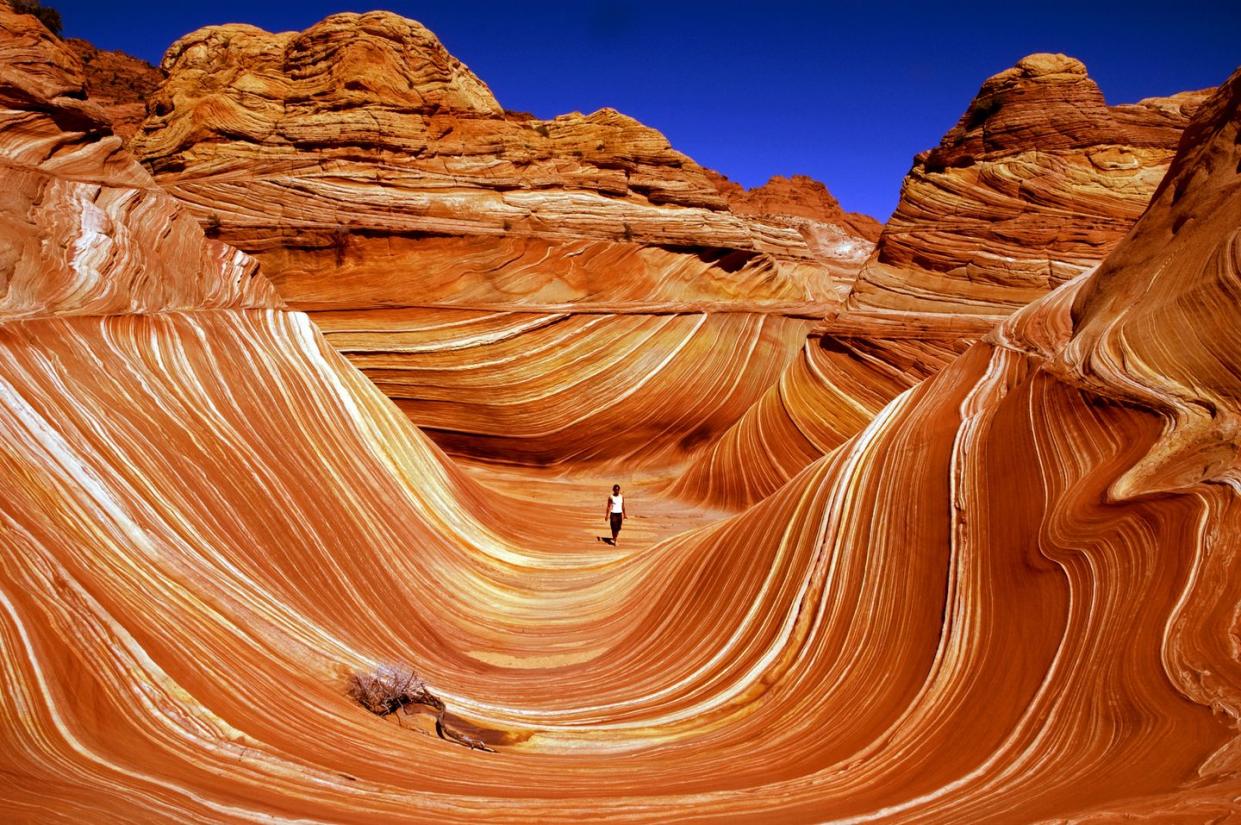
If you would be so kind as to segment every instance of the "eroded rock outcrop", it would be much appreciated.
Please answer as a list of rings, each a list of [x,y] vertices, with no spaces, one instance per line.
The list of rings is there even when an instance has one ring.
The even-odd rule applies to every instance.
[[[790,365],[776,387],[707,452],[697,458],[670,490],[699,501],[745,507],[771,494],[811,460],[840,445],[900,391],[932,374],[1006,315],[1097,264],[1132,227],[1164,175],[1182,131],[1207,92],[1194,92],[1110,107],[1079,61],[1062,55],[1036,54],[987,80],[959,122],[933,150],[919,154],[903,185],[900,204],[881,234],[875,251],[854,282],[843,310],[830,310],[800,360]],[[768,444],[762,459],[756,459],[741,445]]]
[[[145,61],[120,51],[98,49],[84,39],[72,38],[65,42],[82,63],[88,98],[102,108],[110,121],[114,132],[124,140],[131,139],[146,117],[147,100],[163,81],[163,75],[158,69]]]
[[[960,120],[935,149],[919,154],[902,187],[901,197],[873,256],[854,285],[848,304],[854,308],[1002,317],[1097,264],[1124,235],[1145,208],[1170,163],[1181,132],[1206,93],[1193,92],[1110,107],[1080,61],[1058,54],[1035,54],[987,80]]]
[[[835,305],[873,246],[874,222],[844,212],[824,188],[802,178],[784,184],[802,193],[798,202],[721,190],[720,178],[673,149],[661,134],[612,109],[542,120],[504,110],[485,85],[418,23],[387,13],[335,15],[301,33],[271,34],[249,26],[209,27],[172,45],[163,63],[169,79],[151,99],[150,116],[133,146],[164,187],[197,214],[210,234],[254,254],[289,305],[311,311],[334,343],[443,443],[459,451],[543,462],[676,462],[723,431],[760,396],[801,344],[816,315]],[[522,353],[518,361],[489,357],[477,323],[455,323],[477,311],[525,313],[491,321],[506,349]],[[498,395],[485,388],[560,374],[559,386]],[[637,449],[648,439],[616,435],[614,420],[636,433],[664,433],[668,449]],[[473,398],[447,414],[444,393]],[[433,350],[408,342],[433,332],[440,343]],[[720,363],[722,385],[702,385]]]
[[[48,32],[33,16],[16,14],[1,6],[6,34],[0,40],[0,63],[7,67],[0,98],[5,114],[0,124],[0,164],[6,173],[0,229],[6,241],[0,259],[0,320],[58,315],[97,315],[242,306],[259,307],[280,305],[269,282],[256,275],[254,261],[223,242],[204,241],[197,221],[154,183],[147,171],[122,149],[104,110],[85,99],[84,69],[72,48]]]
[[[1081,276],[1018,314],[936,375],[886,405],[868,426],[745,513],[706,524],[657,501],[633,527],[634,545],[607,549],[592,540],[582,487],[528,477],[486,489],[455,465],[320,335],[305,314],[237,299],[67,315],[61,291],[46,292],[47,310],[0,321],[0,765],[0,816],[7,821],[536,821],[726,819],[740,821],[1224,821],[1238,816],[1241,661],[1232,638],[1241,595],[1237,457],[1241,386],[1236,316],[1241,242],[1241,72],[1204,105],[1150,210],[1097,273]],[[128,185],[111,177],[131,162],[76,102],[23,70],[1,61],[5,79],[0,148],[8,167],[92,184],[99,198]],[[416,662],[422,678],[497,754],[472,752],[361,708],[346,695],[346,675],[394,660]],[[0,203],[0,249],[42,244],[103,252],[176,206],[152,192],[152,208],[102,223],[25,221],[23,204]],[[200,270],[201,253],[179,271],[161,270],[162,294],[207,295],[234,270]],[[75,147],[53,170],[40,165],[48,143]],[[136,267],[165,253],[158,241],[127,256]],[[105,282],[135,283],[118,263]],[[23,43],[0,59],[38,54]]]
[[[387,13],[335,15],[301,33],[270,34],[249,26],[208,27],[173,44],[163,62],[170,78],[153,98],[152,113],[134,147],[163,185],[217,227],[222,237],[260,256],[274,281],[298,280],[305,254],[288,261],[281,256],[316,248],[328,269],[344,244],[343,265],[381,275],[393,262],[380,254],[388,237],[403,240],[402,261],[415,271],[422,259],[416,242],[424,236],[527,239],[545,244],[572,241],[704,250],[709,258],[729,257],[725,272],[764,270],[783,300],[827,300],[833,281],[796,227],[750,222],[733,213],[705,170],[672,148],[661,134],[614,110],[566,115],[546,121],[504,111],[488,88],[418,23]],[[558,250],[546,263],[550,281],[577,253]],[[854,249],[836,267],[841,271],[857,269]],[[452,296],[431,292],[427,301],[450,302]],[[510,253],[495,252],[497,265]]]

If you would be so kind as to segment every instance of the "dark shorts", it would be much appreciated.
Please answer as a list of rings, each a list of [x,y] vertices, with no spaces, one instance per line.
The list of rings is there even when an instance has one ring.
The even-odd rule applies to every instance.
[[[610,525],[613,532],[619,532],[621,528],[623,519],[623,514],[619,513],[610,513]]]

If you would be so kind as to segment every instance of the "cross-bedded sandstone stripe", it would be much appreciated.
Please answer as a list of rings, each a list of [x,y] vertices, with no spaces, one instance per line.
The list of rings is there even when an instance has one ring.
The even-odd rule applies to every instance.
[[[312,314],[328,339],[439,443],[454,453],[509,462],[552,464],[565,468],[593,464],[626,472],[674,466],[713,440],[747,410],[775,380],[804,337],[811,322],[775,315],[739,313],[603,314],[537,314],[406,308],[387,310],[320,312]]]
[[[1036,54],[986,80],[959,122],[934,149],[919,154],[902,185],[900,201],[872,254],[853,285],[847,304],[852,308],[983,316],[997,321],[1097,264],[1123,237],[1145,209],[1175,153],[1179,136],[1210,90],[1110,107],[1081,62],[1061,54]]]
[[[516,473],[486,485],[446,457],[299,312],[234,307],[95,314],[55,313],[0,322],[0,813],[10,821],[525,821],[1027,822],[1237,817],[1241,660],[1235,643],[1239,582],[1236,364],[1241,72],[1204,106],[1151,209],[1108,262],[1019,313],[929,379],[901,392],[858,431],[740,514],[693,513],[635,484],[637,517],[616,549],[592,541],[601,526],[594,487]],[[391,317],[403,348],[447,370],[463,353],[537,335],[570,352],[561,326],[618,323],[635,343],[673,329],[684,350],[708,346],[704,334],[753,341],[747,316],[593,317],[439,311],[434,317]],[[377,718],[344,695],[349,672],[396,660],[415,665],[462,724],[488,738],[496,753],[474,752],[434,737],[425,718]],[[53,243],[97,248],[126,228],[85,235],[79,222],[39,227]],[[374,324],[341,314],[338,333],[365,347]],[[187,266],[185,291],[215,275]],[[120,212],[122,222],[150,220],[153,212]],[[14,221],[14,243],[37,230]]]
[[[836,448],[868,423],[895,396],[941,369],[968,345],[968,339],[907,338],[898,340],[853,338],[824,335],[810,338],[779,378],[747,412],[686,469],[668,489],[669,495],[727,508],[746,507],[771,494],[812,461]]]

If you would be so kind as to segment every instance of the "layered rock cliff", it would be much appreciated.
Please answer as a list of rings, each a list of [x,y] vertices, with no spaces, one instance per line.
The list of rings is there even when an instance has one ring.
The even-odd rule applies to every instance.
[[[836,448],[900,391],[931,375],[1003,317],[1099,263],[1130,229],[1164,176],[1183,129],[1208,92],[1193,92],[1110,107],[1080,61],[1062,55],[1034,54],[987,80],[960,120],[935,149],[919,154],[902,186],[900,202],[852,287],[843,310],[830,310],[799,359],[788,367],[778,384],[669,488],[675,494],[714,504],[745,507],[772,493],[814,458]],[[758,463],[744,445],[768,445]]]
[[[960,120],[937,147],[918,155],[902,186],[899,204],[849,297],[850,308],[987,316],[995,321],[1097,264],[1123,237],[1146,206],[1172,159],[1179,136],[1207,92],[1193,92],[1110,107],[1080,61],[1060,54],[1034,54],[987,80]]]
[[[102,202],[145,197],[148,209],[112,212],[109,220],[29,221],[24,201],[0,203],[0,248],[72,247],[76,289],[27,289],[20,316],[0,319],[0,731],[0,816],[7,821],[674,821],[689,818],[746,821],[1226,821],[1237,816],[1241,659],[1232,641],[1240,595],[1236,420],[1241,411],[1236,287],[1241,266],[1241,72],[1203,106],[1150,210],[1095,275],[1083,275],[1021,312],[936,375],[890,402],[860,431],[747,512],[711,523],[659,501],[633,528],[633,545],[606,549],[592,540],[582,488],[533,480],[485,489],[459,469],[329,345],[305,315],[276,307],[255,273],[243,282],[207,240],[188,257],[189,231],[127,247],[145,223],[175,225],[178,207],[143,181],[93,109],[64,94],[81,86],[57,51],[0,26],[0,156],[10,173],[46,176],[49,186],[86,184]],[[472,751],[437,737],[425,715],[376,717],[345,695],[349,673],[408,661],[494,753]],[[185,269],[155,269],[158,258],[182,258]],[[65,283],[61,265],[49,258],[51,284]],[[105,294],[174,296],[105,302]]]
[[[70,46],[52,35],[32,16],[12,13],[5,5],[0,61],[6,68],[0,99],[6,113],[0,124],[0,162],[5,170],[3,229],[6,243],[0,260],[0,319],[154,312],[181,309],[279,306],[280,300],[249,257],[220,242],[204,240],[196,220],[157,186],[145,169],[123,150],[104,109],[85,99],[86,82],[80,60]]]
[[[844,212],[822,185],[798,178],[747,194],[673,149],[661,134],[611,109],[541,120],[504,110],[485,85],[420,24],[386,13],[335,15],[300,33],[271,34],[249,26],[211,27],[186,36],[170,48],[162,65],[169,78],[151,99],[150,115],[133,146],[161,184],[199,217],[208,233],[252,253],[288,303],[311,312],[330,339],[438,439],[457,452],[513,461],[674,464],[730,426],[761,395],[799,348],[816,315],[837,305],[877,236],[872,220]],[[517,392],[496,394],[493,387],[554,375],[547,387],[532,382]],[[663,434],[663,445],[649,449],[651,435]]]
[[[248,26],[210,27],[188,35],[170,48],[163,63],[169,79],[152,99],[151,115],[134,147],[164,185],[228,240],[260,256],[274,281],[295,288],[307,269],[345,269],[383,280],[394,264],[412,269],[445,256],[437,247],[423,255],[420,242],[428,239],[521,240],[552,248],[543,280],[554,281],[582,251],[560,248],[565,243],[618,244],[634,254],[643,247],[688,248],[703,259],[694,273],[678,272],[672,290],[685,289],[684,301],[745,298],[810,302],[831,299],[832,275],[851,274],[869,249],[864,237],[844,252],[811,247],[796,227],[747,220],[731,211],[706,170],[671,147],[661,134],[614,110],[570,114],[546,121],[504,111],[485,84],[445,50],[433,34],[416,22],[380,12],[335,15],[300,33],[271,34]],[[610,299],[607,275],[601,271],[593,289],[558,293],[535,287],[505,300],[552,304]],[[454,293],[427,285],[424,302],[459,303]],[[699,274],[742,287],[696,284]],[[767,284],[753,296],[745,282],[757,276]],[[505,248],[491,253],[497,266],[513,254]]]
[[[142,60],[120,51],[98,49],[84,39],[72,38],[65,42],[82,63],[88,98],[103,109],[111,123],[114,133],[124,140],[131,139],[146,117],[147,100],[163,81],[163,75],[157,68]]]

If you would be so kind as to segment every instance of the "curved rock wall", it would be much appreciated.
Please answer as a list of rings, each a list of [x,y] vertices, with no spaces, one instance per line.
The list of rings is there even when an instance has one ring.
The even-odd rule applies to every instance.
[[[751,354],[787,360],[797,348],[790,333],[838,304],[878,233],[873,220],[844,212],[823,186],[807,179],[778,180],[750,194],[675,151],[661,134],[611,109],[544,120],[503,110],[487,88],[421,25],[392,14],[336,15],[300,33],[270,34],[248,26],[211,27],[174,43],[163,63],[169,78],[151,100],[150,116],[132,145],[162,185],[201,219],[208,233],[254,254],[285,300],[329,325],[336,321],[319,312],[347,310],[369,330],[366,347],[346,351],[406,409],[456,453],[498,456],[495,427],[505,426],[514,460],[620,462],[681,461],[687,444],[700,445],[731,424],[771,383],[777,372],[740,367],[722,372],[729,386],[668,383],[689,368],[708,375],[718,357],[743,362]],[[515,416],[510,402],[477,398],[478,426],[437,412],[451,373],[441,371],[425,386],[415,381],[432,373],[400,342],[413,326],[441,324],[429,309],[534,312],[575,315],[573,340],[630,360],[591,385],[570,369],[559,392],[543,392],[542,410]],[[590,411],[603,405],[647,432],[666,432],[669,440],[635,457],[634,442],[607,429],[581,428],[555,453],[551,436],[569,422],[611,421]],[[692,345],[682,332],[650,337],[640,353],[626,347],[634,323],[647,330],[669,327],[669,311],[691,318],[718,311]],[[486,373],[483,364],[500,362],[473,349],[459,353],[473,359],[462,394],[484,383],[510,385],[513,372]],[[652,377],[644,394],[617,389],[617,376],[660,366],[664,349],[677,352],[676,367]],[[524,359],[531,377],[559,367],[560,360]],[[550,354],[548,338],[534,337],[511,346]],[[665,395],[661,411],[638,405],[653,391]]]
[[[728,819],[743,821],[1226,821],[1237,816],[1241,661],[1233,641],[1241,584],[1232,573],[1239,550],[1236,422],[1241,402],[1235,331],[1241,239],[1241,72],[1204,105],[1150,210],[1097,273],[1079,277],[1013,317],[930,379],[897,396],[862,429],[751,508],[723,519],[652,499],[616,548],[591,541],[599,510],[572,484],[530,480],[484,487],[450,461],[322,337],[307,316],[242,296],[211,298],[226,268],[162,271],[159,295],[199,295],[204,305],[108,303],[106,313],[78,314],[60,289],[0,325],[0,767],[0,815],[7,821],[533,821]],[[6,62],[5,77],[22,75],[23,99],[5,87],[0,119],[6,165],[38,171],[36,146],[75,145],[72,179],[109,194],[127,160],[74,102],[33,94],[38,81]],[[489,743],[490,754],[437,738],[427,715],[376,717],[345,696],[348,674],[393,661],[413,664],[451,710],[451,723]],[[32,222],[5,208],[4,243],[101,249],[176,208],[151,190],[149,210],[115,212],[116,223]],[[118,262],[80,295],[90,305],[103,282],[139,284]],[[160,244],[132,247],[131,265],[163,255]]]

